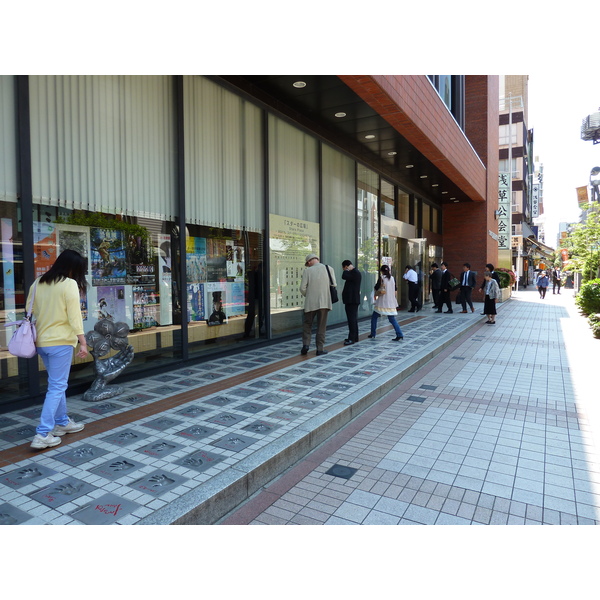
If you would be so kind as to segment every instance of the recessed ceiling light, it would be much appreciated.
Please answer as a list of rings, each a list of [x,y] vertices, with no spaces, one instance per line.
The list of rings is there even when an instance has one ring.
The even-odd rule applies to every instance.
[[[439,184],[432,184],[432,187],[439,187]]]
[[[443,194],[447,194],[449,192],[445,191],[440,192]]]
[[[389,152],[388,153],[389,156],[393,156],[397,154],[397,152],[393,151]]]
[[[411,164],[408,165],[406,165],[406,168],[412,168],[415,166]]]
[[[336,112],[334,116],[338,118],[341,118],[346,116],[346,113],[344,112]]]
[[[375,137],[375,135],[371,134],[369,134],[365,136],[365,139],[374,139]]]
[[[303,81],[297,81],[293,83],[293,87],[300,88],[304,88],[307,84]]]
[[[428,177],[427,175],[421,175],[420,178],[424,179]]]

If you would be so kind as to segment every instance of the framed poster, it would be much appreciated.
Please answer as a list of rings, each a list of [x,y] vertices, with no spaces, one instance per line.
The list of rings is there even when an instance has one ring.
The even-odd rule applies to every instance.
[[[126,267],[126,249],[124,232],[117,230],[98,228],[90,228],[91,263],[92,285],[95,286],[118,285],[126,283],[127,270]]]

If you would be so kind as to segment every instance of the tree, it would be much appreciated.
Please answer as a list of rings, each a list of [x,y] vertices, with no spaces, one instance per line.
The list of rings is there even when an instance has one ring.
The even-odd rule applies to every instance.
[[[570,263],[574,270],[581,271],[583,282],[586,282],[597,277],[600,263],[600,211],[598,211],[597,204],[583,205],[583,209],[588,211],[587,217],[585,221],[574,226],[570,236],[561,241],[561,247],[569,249]]]

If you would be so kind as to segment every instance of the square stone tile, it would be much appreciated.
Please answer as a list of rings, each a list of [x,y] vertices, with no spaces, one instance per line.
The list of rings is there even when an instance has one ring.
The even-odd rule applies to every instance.
[[[223,456],[203,450],[200,450],[192,453],[174,462],[175,465],[182,466],[200,473],[208,469],[223,460]]]
[[[17,489],[32,483],[36,483],[47,477],[56,473],[56,471],[42,465],[34,463],[32,463],[18,469],[0,475],[0,483],[12,488]]]
[[[87,494],[98,488],[74,477],[68,477],[52,483],[37,491],[28,494],[29,497],[47,506],[52,507],[60,506]]]
[[[177,487],[189,479],[162,469],[158,469],[129,484],[129,487],[157,497]]]
[[[109,525],[117,522],[117,520],[135,511],[140,505],[111,493],[108,493],[85,505],[69,513],[70,516],[84,524],[91,525]]]
[[[184,448],[184,446],[170,441],[162,440],[152,442],[140,448],[136,449],[137,452],[156,458],[166,456],[180,449]]]
[[[211,412],[212,409],[208,409],[204,407],[197,405],[191,405],[177,411],[176,410],[176,414],[186,417],[196,418],[204,415]]]
[[[156,395],[151,394],[133,393],[135,394],[130,394],[124,397],[119,397],[120,401],[129,403],[130,404],[138,404],[150,400],[156,399]]]
[[[258,435],[267,435],[281,426],[280,424],[276,424],[261,420],[257,420],[241,429],[254,433]]]
[[[141,425],[159,431],[164,431],[182,423],[182,422],[168,417],[160,417]]]
[[[310,398],[304,398],[291,403],[291,406],[307,409],[312,409],[318,407],[324,403],[317,401]]]
[[[230,426],[244,420],[246,417],[241,416],[230,413],[221,413],[207,420],[208,423],[218,424],[226,426]]]
[[[256,413],[271,407],[269,406],[271,405],[252,402],[249,402],[237,407],[237,410],[250,413]]]
[[[225,396],[221,395],[216,397],[205,400],[202,402],[204,403],[217,406],[225,406],[229,404],[238,400],[239,399],[229,395]]]
[[[28,521],[33,518],[33,516],[13,506],[9,503],[2,503],[0,506],[0,526],[5,525],[19,525]]]
[[[125,408],[124,405],[114,402],[105,402],[103,403],[97,404],[90,407],[91,408],[83,409],[89,412],[100,415],[119,410]]]
[[[54,459],[67,464],[75,466],[78,466],[107,454],[107,451],[96,447],[90,444],[85,443],[77,447],[61,453],[53,457]]]
[[[143,466],[143,463],[135,461],[128,457],[118,456],[100,465],[89,470],[90,472],[103,477],[109,480],[113,481],[131,473]]]
[[[230,434],[212,442],[213,446],[233,451],[239,451],[249,446],[257,441],[255,438],[248,437],[236,434]]]
[[[36,434],[36,428],[31,425],[22,425],[20,426],[6,431],[0,434],[0,439],[9,442],[18,442],[26,438],[33,438]]]
[[[270,418],[277,419],[284,421],[291,421],[298,418],[298,417],[302,416],[302,413],[288,409],[281,409],[266,416]]]
[[[146,439],[148,435],[132,429],[127,429],[119,431],[115,431],[102,439],[107,442],[122,447],[128,446],[132,444]]]
[[[289,396],[285,394],[276,392],[272,391],[274,392],[269,392],[257,398],[257,400],[262,402],[266,402],[270,404],[277,404],[289,400]]]
[[[219,430],[206,427],[200,424],[194,425],[176,433],[176,435],[187,438],[202,439],[207,437],[217,432]]]
[[[5,416],[0,415],[0,429],[6,428],[11,426],[18,425],[18,421],[15,420]]]

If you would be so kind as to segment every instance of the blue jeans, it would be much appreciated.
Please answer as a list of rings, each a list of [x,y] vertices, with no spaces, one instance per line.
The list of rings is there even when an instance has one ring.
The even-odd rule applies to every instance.
[[[73,356],[73,347],[69,345],[38,347],[37,350],[46,368],[48,379],[48,385],[40,419],[40,423],[35,432],[45,437],[56,425],[66,425],[69,421],[66,406],[66,392],[71,364]]]
[[[399,337],[403,337],[403,334],[399,325],[394,315],[387,315],[389,321],[393,326],[397,336]],[[375,337],[376,334],[377,322],[380,315],[375,311],[373,311],[371,319],[371,336]]]

